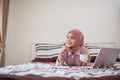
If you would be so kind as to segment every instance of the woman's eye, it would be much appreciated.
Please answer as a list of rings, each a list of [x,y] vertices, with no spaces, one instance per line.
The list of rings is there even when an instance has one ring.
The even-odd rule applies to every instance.
[[[68,39],[70,37],[67,36],[66,38]]]
[[[70,39],[76,39],[72,36],[68,36],[65,38]]]
[[[75,39],[72,35],[71,38],[71,39]]]

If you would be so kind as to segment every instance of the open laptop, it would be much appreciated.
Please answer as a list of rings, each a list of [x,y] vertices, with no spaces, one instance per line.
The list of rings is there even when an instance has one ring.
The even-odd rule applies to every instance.
[[[98,52],[98,56],[96,57],[95,61],[91,67],[94,68],[100,68],[109,66],[113,66],[120,53],[120,49],[116,48],[101,48],[99,54]]]

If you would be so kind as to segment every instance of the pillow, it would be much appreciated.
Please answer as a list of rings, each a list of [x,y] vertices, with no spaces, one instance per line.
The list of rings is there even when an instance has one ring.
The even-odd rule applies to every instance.
[[[34,48],[35,46],[35,51],[34,52],[35,56],[33,60],[31,61],[34,62],[56,62],[57,57],[59,53],[62,49],[62,48],[64,45],[64,43],[54,44],[40,43],[39,44],[35,44]]]

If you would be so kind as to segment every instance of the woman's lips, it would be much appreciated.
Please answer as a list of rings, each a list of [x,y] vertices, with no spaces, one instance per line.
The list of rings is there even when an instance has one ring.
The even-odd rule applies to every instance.
[[[71,46],[71,43],[67,43],[66,46],[69,47]]]

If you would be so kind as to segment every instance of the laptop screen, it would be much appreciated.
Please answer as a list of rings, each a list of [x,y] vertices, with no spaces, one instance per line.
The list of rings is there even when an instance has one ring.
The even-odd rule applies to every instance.
[[[98,56],[97,56],[95,61],[93,65],[93,68],[99,68],[104,67],[113,66],[116,60],[117,59],[120,52],[120,49],[116,48],[101,48],[100,52],[98,54]]]

